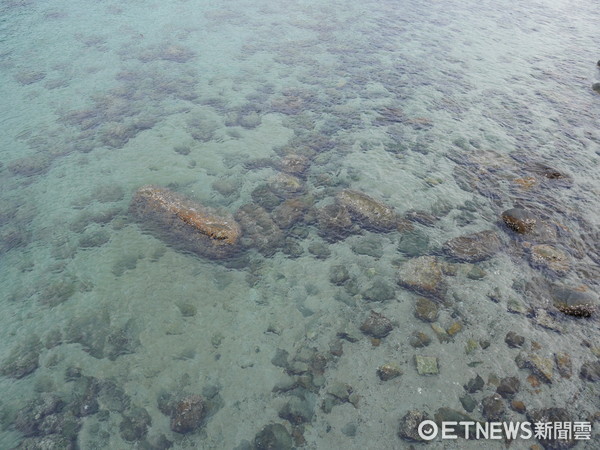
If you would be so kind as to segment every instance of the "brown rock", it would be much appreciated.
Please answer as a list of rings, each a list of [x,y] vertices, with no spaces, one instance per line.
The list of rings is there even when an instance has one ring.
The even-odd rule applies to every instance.
[[[410,259],[401,266],[398,273],[398,283],[402,286],[429,297],[442,298],[446,294],[447,287],[441,265],[436,257],[432,256],[421,256],[419,257]]]
[[[496,232],[489,230],[483,231],[455,238],[448,241],[444,244],[443,248],[446,254],[457,260],[473,263],[488,259],[494,255],[500,248],[501,242]]]
[[[555,360],[559,374],[564,378],[570,378],[572,375],[572,362],[570,356],[566,353],[560,352],[555,354]]]
[[[348,210],[353,217],[364,227],[380,231],[390,231],[396,228],[398,219],[393,209],[381,202],[361,192],[347,189],[340,192],[337,196],[337,202]]]
[[[393,326],[390,320],[381,314],[380,314],[372,310],[370,315],[361,326],[360,329],[363,333],[376,338],[382,338],[387,336],[392,330]]]
[[[526,411],[526,407],[524,403],[522,401],[518,400],[513,400],[511,403],[511,409],[521,414],[525,413]]]
[[[331,242],[333,242],[344,239],[353,232],[353,225],[351,216],[346,208],[338,204],[330,204],[318,210],[317,217],[319,228],[319,234],[325,239]]]
[[[564,252],[548,244],[542,244],[531,247],[531,261],[534,266],[549,270],[559,275],[565,274],[570,268],[570,261],[568,255]]]
[[[236,214],[236,218],[240,224],[243,230],[243,245],[247,247],[251,247],[255,248],[261,253],[266,256],[272,256],[284,243],[284,236],[282,232],[265,209],[255,204],[247,204],[240,207]]]
[[[171,430],[180,433],[187,433],[192,432],[200,427],[205,414],[205,409],[204,400],[199,395],[191,395],[178,402],[175,406],[171,416]]]
[[[216,213],[211,209],[166,188],[154,186],[143,186],[134,194],[130,207],[130,211],[135,218],[173,246],[194,252],[204,256],[220,258],[230,255],[237,250],[237,245],[241,235],[241,228],[231,215]]]
[[[309,203],[299,198],[293,198],[285,201],[273,211],[273,219],[278,226],[283,229],[287,229],[291,227],[302,220],[306,211],[309,209]]]
[[[415,307],[415,317],[423,321],[428,322],[435,322],[438,316],[438,304],[430,300],[422,297],[417,299]]]
[[[537,224],[537,217],[522,208],[513,208],[502,213],[502,219],[508,228],[520,234],[525,234],[531,232]]]

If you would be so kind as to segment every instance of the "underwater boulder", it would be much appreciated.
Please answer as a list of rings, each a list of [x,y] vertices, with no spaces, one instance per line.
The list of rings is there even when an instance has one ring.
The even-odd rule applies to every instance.
[[[482,261],[491,258],[500,248],[501,242],[496,232],[489,230],[479,232],[454,238],[446,242],[443,247],[445,253],[452,258],[461,261],[473,263]]]
[[[337,194],[336,200],[339,204],[348,210],[352,217],[360,223],[363,227],[379,231],[391,231],[397,227],[398,217],[392,208],[360,191],[346,189]]]
[[[237,251],[242,229],[230,214],[217,214],[211,209],[166,188],[154,186],[143,186],[134,194],[130,207],[130,212],[143,226],[147,227],[161,239],[177,248],[213,258],[223,258]]]
[[[433,256],[421,256],[407,261],[399,268],[398,275],[398,284],[419,294],[435,299],[443,299],[447,290],[447,286],[441,264],[437,258]]]

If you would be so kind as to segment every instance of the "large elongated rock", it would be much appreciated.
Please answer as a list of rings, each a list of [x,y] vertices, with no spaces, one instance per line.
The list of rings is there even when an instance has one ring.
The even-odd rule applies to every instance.
[[[214,258],[224,258],[238,250],[238,244],[241,234],[241,228],[231,215],[217,214],[211,209],[166,188],[154,186],[143,186],[134,194],[130,207],[130,211],[135,218],[158,237],[176,248]]]
[[[394,229],[398,223],[398,217],[392,208],[377,200],[361,192],[354,190],[346,189],[337,194],[337,202],[348,210],[353,217],[365,227],[380,231],[389,231]]]

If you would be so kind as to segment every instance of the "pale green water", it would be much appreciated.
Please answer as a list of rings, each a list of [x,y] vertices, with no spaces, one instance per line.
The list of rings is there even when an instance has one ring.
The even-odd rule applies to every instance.
[[[237,1],[43,2],[3,1],[0,7],[0,155],[0,367],[0,449],[60,436],[80,448],[212,448],[250,448],[263,426],[280,422],[304,448],[407,448],[411,444],[397,436],[398,423],[408,410],[423,410],[431,416],[442,406],[465,412],[460,402],[464,385],[478,373],[487,381],[471,417],[482,420],[481,400],[495,392],[494,378],[517,376],[521,383],[516,398],[532,409],[565,407],[574,420],[587,420],[600,409],[597,383],[580,378],[580,368],[600,351],[598,319],[573,319],[553,309],[543,289],[549,281],[597,295],[600,276],[598,239],[600,179],[598,175],[600,96],[590,86],[600,79],[596,7],[591,3],[550,0],[517,5],[505,1],[251,2]],[[307,156],[307,167],[298,181],[317,212],[345,188],[360,190],[394,208],[401,217],[416,209],[436,217],[429,227],[415,222],[413,232],[363,232],[335,242],[327,242],[317,221],[307,219],[284,233],[288,243],[262,255],[252,247],[235,267],[174,249],[142,228],[127,214],[131,198],[142,184],[165,185],[201,203],[233,213],[258,198],[256,189],[280,176],[281,160],[289,153]],[[416,294],[397,285],[398,268],[417,255],[443,255],[442,245],[451,238],[489,229],[497,231],[503,246],[492,258],[475,264],[486,273],[479,281],[465,276],[471,267],[460,266],[457,276],[444,275],[449,287],[437,321],[445,329],[458,320],[463,329],[448,342],[439,342],[429,324],[413,317]],[[515,205],[527,206],[560,231],[551,244],[568,255],[569,269],[558,275],[530,265],[527,246],[501,223],[500,214]],[[558,351],[571,355],[572,377],[562,378],[555,363],[552,383],[532,387],[529,371],[514,364],[519,351],[504,344],[507,330],[525,336],[524,350],[552,360]],[[27,402],[52,393],[65,402],[58,417],[71,417],[74,432],[25,431],[16,418]],[[209,412],[196,432],[182,434],[171,430],[169,414],[160,405],[165,393],[176,398],[196,393],[207,399]],[[395,329],[377,345],[357,329],[373,309],[391,319]],[[416,372],[414,355],[438,357],[440,375],[422,376]],[[284,404],[302,396],[304,424],[279,416]],[[337,382],[349,384],[357,397],[326,409]],[[394,294],[382,303],[363,299],[374,282],[383,282]],[[543,179],[530,168],[538,162],[568,174],[568,181]],[[123,423],[142,407],[149,418],[132,438]],[[394,362],[404,371],[400,377],[383,382],[376,375],[378,366]],[[430,448],[482,448],[481,442],[435,440]],[[332,267],[346,266],[351,280],[340,286],[330,281]],[[417,349],[408,344],[413,331],[427,332],[433,343]],[[526,421],[505,399],[503,420]],[[290,353],[285,369],[272,362],[278,348]],[[469,340],[490,342],[489,348],[465,352]],[[518,315],[507,311],[512,298],[530,310]],[[87,381],[90,385],[92,411],[81,409]],[[547,310],[559,331],[538,325]],[[30,361],[27,371],[14,370],[14,359]],[[598,448],[596,435],[578,448]],[[516,441],[510,448],[528,448],[534,441]],[[501,448],[500,442],[485,442],[486,448]]]

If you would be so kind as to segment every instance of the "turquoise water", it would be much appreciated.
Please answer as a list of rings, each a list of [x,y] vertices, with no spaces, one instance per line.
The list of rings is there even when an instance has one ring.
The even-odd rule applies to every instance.
[[[600,411],[598,383],[579,373],[600,356],[598,319],[567,316],[553,306],[550,284],[586,294],[596,302],[600,276],[599,217],[600,97],[590,86],[599,80],[596,5],[579,1],[494,2],[342,1],[227,2],[197,1],[80,2],[16,0],[0,4],[0,187],[0,447],[48,448],[252,448],[265,425],[282,424],[295,446],[309,448],[408,448],[412,443],[397,435],[400,421],[410,409],[434,415],[440,407],[452,408],[479,420],[491,417],[482,405],[504,377],[517,377],[521,385],[515,397],[531,411],[552,407],[565,408],[572,420],[589,420]],[[149,184],[164,187],[245,222],[242,252],[230,260],[216,260],[183,250],[166,234],[151,232],[128,211],[136,189]],[[396,211],[402,225],[386,231],[355,222],[347,237],[334,234],[319,218],[346,188],[364,193]],[[455,334],[438,338],[429,323],[414,316],[419,294],[398,283],[399,273],[420,257],[433,255],[443,262],[446,291],[433,299],[439,311],[434,324]],[[456,262],[443,247],[448,239],[493,229],[501,243],[492,255],[474,263]],[[534,212],[550,231],[540,238],[516,235],[502,223],[501,213],[517,205]],[[172,429],[173,404],[194,394],[203,397],[203,419],[188,433]],[[380,340],[359,331],[372,309],[390,319],[394,329]],[[515,361],[520,352],[549,360],[554,372],[550,384],[531,367],[519,368]],[[301,219],[288,228],[276,209],[283,200],[299,200],[306,209]],[[532,246],[549,244],[567,263],[559,270],[535,259]],[[469,379],[482,376],[486,385],[471,395],[477,406],[468,413],[460,401]],[[419,375],[415,356],[437,357],[439,374]],[[481,442],[436,440],[430,448],[481,448]],[[502,420],[523,421],[528,417],[512,408],[510,398],[503,400]],[[384,364],[398,365],[403,375],[381,381],[376,369]],[[248,226],[261,219],[279,223],[256,238]],[[561,375],[555,354],[566,353],[572,362],[571,376]],[[413,332],[426,332],[432,344],[420,349],[410,344]],[[508,330],[526,338],[521,350],[504,343]],[[50,399],[56,404],[34,419],[31,404]],[[576,448],[598,448],[595,432]],[[247,204],[255,216],[241,220],[239,211]],[[511,448],[529,448],[533,441],[514,441]],[[486,448],[505,447],[501,442],[486,442]]]

